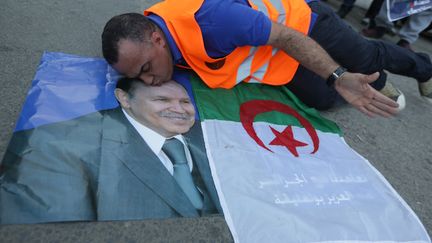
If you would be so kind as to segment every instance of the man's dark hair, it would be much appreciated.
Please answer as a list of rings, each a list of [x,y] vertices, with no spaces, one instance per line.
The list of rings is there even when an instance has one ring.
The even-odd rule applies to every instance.
[[[120,89],[127,93],[130,96],[128,97],[133,97],[134,91],[136,88],[138,84],[145,85],[143,86],[147,85],[140,80],[135,78],[130,78],[124,77],[120,79],[119,79],[116,85],[116,88]]]
[[[156,31],[156,25],[143,15],[136,13],[128,13],[124,14],[118,15],[110,19],[105,26],[102,35],[102,49],[103,55],[109,64],[114,64],[118,62],[118,44],[121,39],[141,42],[147,38],[150,38],[150,34]]]

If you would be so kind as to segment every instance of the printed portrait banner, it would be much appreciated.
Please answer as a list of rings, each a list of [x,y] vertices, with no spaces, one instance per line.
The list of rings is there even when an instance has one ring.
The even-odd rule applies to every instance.
[[[213,177],[226,220],[236,242],[430,242],[430,238],[416,215],[379,172],[366,160],[350,148],[343,139],[342,133],[336,124],[320,116],[318,112],[305,106],[284,87],[275,87],[252,84],[242,84],[231,90],[215,89],[210,91],[196,76],[189,81],[189,73],[177,72],[174,78],[182,84],[194,98],[200,117],[206,149]],[[103,59],[82,57],[60,53],[44,53],[31,87],[16,128],[16,133],[23,133],[33,128],[52,123],[65,122],[72,128],[80,130],[83,119],[86,124],[92,120],[101,121],[101,114],[92,112],[109,109],[118,106],[112,93],[119,75],[107,65]],[[36,197],[36,202],[49,212],[65,212],[77,221],[94,218],[91,208],[82,209],[83,216],[52,205],[47,205],[21,184],[6,185],[8,194],[16,194],[13,190],[29,192],[29,198]],[[92,138],[79,145],[70,144],[70,140],[64,140],[64,146],[70,151],[83,151],[83,161],[100,152],[93,141],[99,141],[98,132],[90,134]],[[69,153],[47,154],[45,150],[32,150],[24,147],[11,149],[22,151],[25,157],[28,152],[39,153],[43,159],[61,156],[56,166],[72,169],[77,167],[71,159],[74,155]],[[89,183],[73,175],[60,174],[66,184],[61,189],[74,187],[87,188]],[[113,176],[120,171],[131,172],[122,167],[112,169],[108,165],[98,179],[111,184]],[[105,141],[114,147],[103,152],[111,152],[128,143],[113,144],[112,135],[118,131],[108,129]],[[66,134],[72,138],[83,134],[64,129],[52,134],[44,134],[52,138]],[[25,172],[34,181],[44,181],[45,177],[33,176],[31,171],[26,170],[8,175],[9,179]],[[93,205],[90,198],[85,198],[88,192],[77,191],[82,198],[70,198],[70,203],[88,200],[88,205]],[[44,160],[30,162],[38,166],[32,169],[44,169]],[[20,214],[24,219],[32,210],[21,207]],[[102,156],[100,162],[109,165],[109,161],[113,156]],[[21,206],[10,201],[8,205],[0,205],[4,208]],[[41,147],[63,146],[51,142]],[[65,218],[61,215],[49,215],[50,219]],[[48,192],[48,198],[56,197],[56,191]],[[27,141],[17,143],[21,146],[28,146]],[[97,210],[112,211],[109,206]],[[11,153],[10,161],[18,154]],[[62,159],[70,162],[61,164]],[[141,169],[138,164],[133,169]],[[17,164],[21,158],[16,157]],[[0,182],[10,183],[6,180]]]
[[[236,242],[431,242],[428,235],[416,215],[379,172],[365,159],[349,147],[345,142],[338,127],[332,122],[321,117],[318,112],[305,106],[285,87],[264,86],[257,84],[241,84],[230,90],[211,90],[204,86],[200,80],[194,80],[193,84],[195,97],[202,121],[204,137],[209,160],[224,214]]]
[[[391,21],[395,21],[426,10],[432,7],[432,1],[430,0],[386,0],[385,4],[387,4],[387,15],[389,20]]]

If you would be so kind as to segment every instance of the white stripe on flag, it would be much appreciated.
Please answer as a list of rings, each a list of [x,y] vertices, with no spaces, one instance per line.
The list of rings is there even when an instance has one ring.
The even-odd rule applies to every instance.
[[[415,214],[378,171],[366,160],[350,148],[339,135],[317,131],[320,141],[319,150],[314,154],[309,154],[313,149],[311,140],[304,128],[293,127],[294,138],[309,145],[298,148],[299,157],[295,157],[283,146],[268,145],[274,138],[274,134],[270,131],[269,124],[264,122],[255,122],[254,127],[259,137],[274,153],[270,152],[259,146],[249,136],[239,122],[208,120],[202,122],[205,143],[213,176],[226,220],[236,242],[399,242],[431,242],[425,229]],[[286,126],[270,125],[281,133]]]

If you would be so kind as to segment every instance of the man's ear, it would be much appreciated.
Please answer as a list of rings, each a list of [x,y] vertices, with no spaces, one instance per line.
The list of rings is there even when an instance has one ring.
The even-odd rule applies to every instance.
[[[120,104],[122,108],[126,109],[130,108],[129,96],[130,95],[121,89],[117,88],[116,88],[114,92],[116,98]]]
[[[151,35],[151,40],[154,45],[158,45],[164,47],[165,47],[166,43],[165,45],[165,39],[163,35],[158,31],[154,31]]]

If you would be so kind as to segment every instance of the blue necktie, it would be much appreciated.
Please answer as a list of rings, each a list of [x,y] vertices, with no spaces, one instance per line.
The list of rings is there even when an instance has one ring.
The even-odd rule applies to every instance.
[[[183,143],[175,138],[171,138],[166,140],[162,148],[165,154],[166,154],[173,164],[173,176],[182,189],[196,209],[202,209],[203,205],[200,193],[198,191],[193,181],[189,166],[187,161]]]

